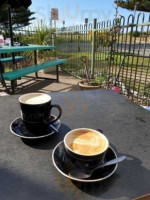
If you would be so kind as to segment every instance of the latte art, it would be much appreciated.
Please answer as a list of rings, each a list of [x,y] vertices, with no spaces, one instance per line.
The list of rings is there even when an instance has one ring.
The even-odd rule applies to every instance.
[[[98,134],[94,132],[90,131],[83,131],[82,133],[75,135],[77,134],[72,135],[70,139],[73,142],[70,142],[70,148],[75,152],[79,154],[88,155],[94,155],[100,153],[105,149],[106,145],[106,140],[103,138]]]

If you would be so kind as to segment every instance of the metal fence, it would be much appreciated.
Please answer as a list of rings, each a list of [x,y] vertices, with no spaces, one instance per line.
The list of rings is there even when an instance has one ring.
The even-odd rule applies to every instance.
[[[82,56],[86,57],[88,69],[92,78],[102,77],[104,74],[106,79],[106,87],[110,88],[114,85],[118,86],[124,95],[141,105],[145,105],[150,106],[150,29],[150,16],[142,14],[140,14],[136,17],[131,15],[127,18],[122,16],[118,19],[111,20],[101,22],[97,22],[96,19],[91,24],[74,26],[59,28],[56,30],[51,30],[41,23],[38,27],[30,27],[14,30],[16,42],[56,45],[57,47],[57,57],[62,58],[68,58],[68,63],[62,69],[79,78],[85,78],[85,65],[82,61]],[[52,55],[42,54],[40,59],[45,59]],[[29,57],[28,61],[31,61],[31,53],[25,57]]]
[[[95,19],[93,24],[84,25],[61,28],[57,29],[56,34],[56,43],[59,48],[58,56],[68,58],[69,62],[64,69],[68,72],[77,77],[85,78],[85,71],[84,66],[81,60],[82,56],[86,56],[88,63],[88,67],[91,72],[91,76],[95,77],[99,77],[106,73],[107,77],[107,88],[111,88],[113,85],[117,85],[125,96],[142,105],[150,105],[150,30],[149,32],[150,24],[150,16],[148,17],[143,14],[139,14],[137,17],[130,15],[127,19],[122,16],[118,19],[114,19],[113,21],[102,22],[98,23]]]

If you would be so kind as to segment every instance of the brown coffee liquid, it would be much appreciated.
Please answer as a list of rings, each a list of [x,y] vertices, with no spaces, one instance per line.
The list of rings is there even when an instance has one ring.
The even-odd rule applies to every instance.
[[[90,131],[82,131],[82,133],[78,133],[71,136],[73,137],[69,138],[72,140],[70,147],[73,151],[79,154],[88,155],[94,155],[100,153],[105,149],[106,145],[106,140],[98,134],[94,132]]]

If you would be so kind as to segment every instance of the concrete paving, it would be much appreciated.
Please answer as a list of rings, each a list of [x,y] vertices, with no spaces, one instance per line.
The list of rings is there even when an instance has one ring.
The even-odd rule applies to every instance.
[[[16,81],[18,85],[16,94],[22,94],[34,92],[41,92],[45,93],[54,92],[61,92],[76,91],[80,90],[78,83],[80,80],[66,73],[67,72],[60,71],[59,74],[59,83],[53,82],[55,81],[46,80],[36,79],[25,77],[24,77],[20,80]],[[56,76],[54,72],[52,72],[49,74],[44,74],[43,72],[39,72],[39,75],[40,77],[55,78]],[[5,87],[4,89],[0,83],[0,96],[4,96],[5,94]],[[31,76],[36,76],[33,74],[31,74]]]

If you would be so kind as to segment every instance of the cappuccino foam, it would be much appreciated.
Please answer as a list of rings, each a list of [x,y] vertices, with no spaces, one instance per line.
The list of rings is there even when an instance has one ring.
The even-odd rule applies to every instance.
[[[71,135],[70,140],[70,148],[75,152],[79,154],[86,155],[95,155],[101,153],[106,148],[107,144],[106,140],[100,135],[97,133],[91,131],[85,130],[81,130],[80,133],[74,134]]]
[[[49,98],[45,95],[38,95],[40,96],[35,96],[30,98],[25,101],[26,104],[34,105],[38,104],[42,104],[48,102]]]

